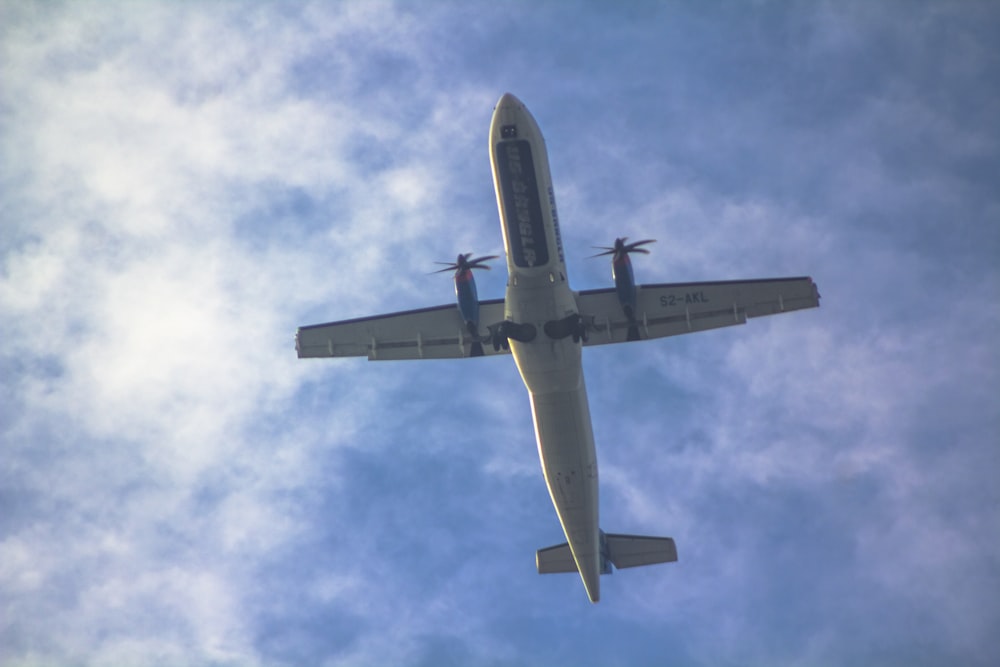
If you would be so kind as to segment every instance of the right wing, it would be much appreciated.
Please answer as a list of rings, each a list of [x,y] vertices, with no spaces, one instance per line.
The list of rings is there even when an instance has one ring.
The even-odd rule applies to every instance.
[[[746,323],[747,318],[780,313],[804,308],[819,307],[819,296],[815,283],[808,277],[641,285],[637,287],[637,301],[635,319],[642,339],[670,336]],[[577,296],[579,312],[590,327],[588,345],[626,342],[629,323],[619,302],[614,288],[581,291]]]
[[[427,308],[301,327],[296,334],[296,346],[299,358],[365,356],[372,360],[462,358],[470,356],[470,349],[473,339],[467,331],[456,304]],[[504,299],[480,301],[480,321],[491,324],[504,320]],[[489,342],[485,324],[480,332],[484,352],[487,356],[509,352],[502,349],[497,353]]]

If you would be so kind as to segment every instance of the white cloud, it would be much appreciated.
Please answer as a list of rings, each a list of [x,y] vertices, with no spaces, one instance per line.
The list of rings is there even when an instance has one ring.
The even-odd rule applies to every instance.
[[[324,198],[328,183],[376,202],[383,189],[362,188],[362,173],[351,164],[344,143],[361,133],[385,134],[385,119],[369,123],[350,106],[285,97],[290,56],[301,47],[299,33],[263,20],[264,41],[200,14],[168,11],[108,12],[79,7],[50,17],[53,28],[36,41],[30,22],[6,33],[14,65],[5,70],[5,85],[20,102],[8,122],[7,174],[18,165],[24,184],[11,209],[19,235],[6,243],[2,296],[5,364],[50,363],[50,372],[17,375],[18,396],[24,410],[6,430],[18,455],[52,457],[27,471],[25,519],[36,527],[5,538],[2,584],[19,624],[3,629],[14,652],[38,645],[48,654],[74,660],[132,662],[155,655],[172,662],[252,660],[252,636],[239,610],[254,587],[232,563],[260,557],[300,535],[293,508],[275,500],[315,475],[311,458],[320,436],[327,447],[351,435],[349,405],[329,411],[338,431],[326,436],[292,427],[292,436],[256,446],[254,430],[286,409],[304,379],[320,375],[322,368],[296,364],[291,336],[299,304],[355,289],[333,269],[329,285],[315,285],[319,259],[297,237],[259,251],[238,234],[237,219],[251,215],[255,227],[268,222],[264,188],[276,183]],[[389,191],[407,196],[370,218],[337,223],[359,238],[374,237],[409,220],[386,213],[413,205],[404,179],[388,176]],[[213,37],[178,48],[169,42],[192,34]],[[206,562],[206,549],[219,555],[217,567]],[[91,50],[83,60],[75,56],[86,43]],[[48,601],[39,606],[30,600],[41,592]],[[399,175],[413,168],[389,166]]]
[[[341,662],[413,662],[435,654],[524,658],[521,648],[552,627],[539,615],[512,640],[503,634],[528,600],[587,636],[594,623],[628,623],[656,635],[668,624],[691,631],[690,655],[734,656],[739,648],[794,663],[796,652],[823,657],[850,637],[844,609],[867,620],[878,610],[831,601],[777,650],[765,618],[806,565],[784,567],[810,540],[788,533],[818,525],[851,533],[821,544],[848,552],[802,600],[859,576],[884,602],[924,609],[941,628],[945,655],[989,656],[989,626],[999,612],[978,590],[992,581],[990,457],[978,442],[995,436],[996,352],[982,332],[996,329],[994,271],[969,279],[986,255],[948,271],[955,249],[925,247],[934,225],[867,227],[872,216],[914,212],[907,200],[954,215],[973,188],[950,173],[904,169],[881,153],[886,132],[905,148],[914,127],[956,165],[995,154],[995,141],[942,106],[922,104],[910,85],[893,88],[817,130],[797,124],[784,143],[747,131],[760,117],[690,99],[670,112],[692,112],[689,141],[620,120],[621,142],[601,153],[602,104],[618,90],[608,79],[562,82],[548,72],[458,70],[437,22],[390,5],[127,5],[9,8],[2,39],[4,228],[0,282],[0,362],[4,375],[5,511],[0,519],[0,587],[11,614],[0,629],[4,661],[134,663],[154,655],[170,663]],[[636,271],[645,282],[811,272],[825,297],[823,308],[689,340],[590,352],[587,370],[601,459],[606,529],[663,531],[678,538],[682,569],[622,574],[596,615],[577,617],[560,601],[530,597],[557,584],[531,576],[530,552],[556,523],[538,469],[523,386],[506,359],[437,366],[297,362],[290,335],[298,323],[450,301],[447,280],[422,274],[458,252],[498,253],[500,238],[486,160],[485,130],[501,82],[524,86],[550,108],[586,108],[590,135],[568,135],[563,117],[542,118],[574,141],[558,145],[557,191],[575,287],[609,285],[607,263],[577,260],[620,235],[660,240]],[[856,32],[837,26],[815,47],[822,53],[857,49]],[[750,163],[737,152],[764,145],[774,149],[738,187],[725,179]],[[511,38],[510,25],[476,17],[484,48]],[[699,175],[677,163],[701,142],[706,150]],[[500,295],[503,270],[481,276],[483,298]],[[801,183],[842,200],[791,196]],[[721,117],[732,145],[709,140]],[[596,34],[585,57],[611,52]],[[886,642],[897,647],[909,636],[894,628]],[[432,485],[417,485],[425,466],[435,470]],[[304,618],[336,619],[320,632]],[[981,219],[991,202],[973,198]]]

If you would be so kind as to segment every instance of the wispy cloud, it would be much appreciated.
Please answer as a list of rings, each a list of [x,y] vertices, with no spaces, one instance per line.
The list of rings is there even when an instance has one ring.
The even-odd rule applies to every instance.
[[[530,25],[511,16],[527,8],[401,7],[391,3],[184,6],[126,3],[7,7],[2,32],[0,303],[0,439],[0,591],[8,610],[0,629],[0,663],[368,664],[657,662],[671,654],[694,664],[936,660],[990,665],[995,657],[996,512],[997,358],[997,199],[989,177],[997,163],[995,47],[983,27],[996,19],[987,7],[796,6],[758,10],[669,8],[580,12],[577,30],[551,29],[564,9],[541,6]],[[298,362],[291,345],[295,325],[450,301],[451,287],[430,265],[460,252],[500,253],[501,244],[484,140],[491,106],[506,88],[525,98],[547,135],[574,287],[609,285],[607,263],[582,258],[618,235],[659,240],[635,270],[643,282],[809,273],[824,295],[822,308],[701,336],[588,351],[586,369],[600,457],[605,529],[673,534],[681,563],[612,577],[600,607],[588,608],[573,577],[537,578],[531,551],[562,539],[538,467],[525,388],[508,360],[382,365],[358,361]],[[500,266],[479,278],[484,299],[503,294]]]

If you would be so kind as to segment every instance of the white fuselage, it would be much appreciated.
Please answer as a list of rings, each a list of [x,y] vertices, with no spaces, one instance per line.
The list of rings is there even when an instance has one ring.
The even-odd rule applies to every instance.
[[[533,117],[516,97],[508,93],[501,98],[494,111],[490,132],[490,152],[509,273],[505,302],[505,318],[519,324],[532,323],[538,332],[531,342],[510,341],[511,351],[530,396],[539,455],[549,492],[591,601],[598,601],[601,563],[598,511],[598,475],[594,440],[581,361],[581,344],[569,336],[554,340],[544,332],[545,323],[559,320],[578,312],[576,299],[568,284],[545,143]]]

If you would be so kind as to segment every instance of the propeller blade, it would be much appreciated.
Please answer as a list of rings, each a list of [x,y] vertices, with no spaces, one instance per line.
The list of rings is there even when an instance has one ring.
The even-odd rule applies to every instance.
[[[589,258],[611,255],[615,255],[616,258],[622,254],[635,253],[649,254],[650,250],[639,247],[647,244],[656,242],[655,239],[647,239],[638,241],[631,243],[626,243],[627,237],[616,238],[614,247],[600,246],[591,246],[595,249],[603,250],[604,252],[589,256]]]
[[[473,268],[479,268],[490,269],[490,267],[482,264],[484,262],[498,258],[498,256],[483,256],[471,260],[467,260],[468,265]]]
[[[484,256],[469,260],[473,253],[458,254],[455,262],[433,262],[446,268],[431,272],[432,273],[440,273],[450,271],[456,271],[476,269],[483,269],[490,270],[490,267],[482,263],[490,260],[497,259],[499,256]]]
[[[656,239],[645,239],[647,240],[638,241],[624,246],[624,249],[629,252],[635,251],[640,252],[648,253],[649,251],[645,249],[639,249],[639,245],[640,246],[656,242]]]

